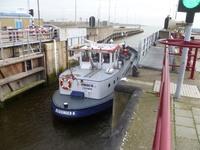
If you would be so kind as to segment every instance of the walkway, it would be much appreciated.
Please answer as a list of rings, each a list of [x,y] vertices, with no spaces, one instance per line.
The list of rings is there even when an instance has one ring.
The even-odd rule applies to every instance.
[[[139,77],[135,77],[129,76],[126,84],[141,87],[144,89],[144,93],[140,102],[139,103],[136,113],[132,119],[129,127],[124,137],[120,150],[130,150],[135,149],[140,150],[147,150],[152,149],[153,142],[156,124],[157,116],[157,110],[159,102],[159,97],[156,97],[156,84],[159,84],[161,78],[160,71],[147,68],[139,68],[140,72]],[[172,140],[172,150],[200,150],[200,100],[199,96],[200,82],[200,74],[196,71],[194,76],[195,80],[189,79],[190,72],[186,71],[184,78],[184,84],[186,89],[182,88],[182,94],[180,100],[174,99],[174,92],[171,92],[171,118],[172,122],[171,126]],[[177,82],[178,78],[178,73],[170,73],[170,81],[174,86]],[[192,88],[197,86],[196,91],[193,95],[190,91],[194,93],[194,89],[188,90],[189,84]],[[181,56],[176,56],[177,64],[181,64],[180,63]],[[200,70],[199,64],[197,66],[197,70]],[[159,47],[161,51],[165,48]],[[128,74],[131,75],[131,69]],[[196,64],[200,63],[200,60],[196,60],[199,62]],[[187,95],[184,93],[190,93]],[[195,99],[195,95],[197,96]],[[156,58],[156,56],[153,57]]]

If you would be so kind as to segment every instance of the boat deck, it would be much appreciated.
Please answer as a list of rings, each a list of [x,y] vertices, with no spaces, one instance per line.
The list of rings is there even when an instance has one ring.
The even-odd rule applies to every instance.
[[[109,100],[113,99],[113,93],[112,93],[105,97],[101,99],[95,99],[87,98],[83,97],[85,98],[71,96],[67,95],[61,95],[59,91],[59,90],[60,89],[56,90],[53,96],[53,100],[54,104],[55,105],[60,108],[63,109],[65,109],[63,104],[66,102],[68,103],[68,108],[66,109],[71,110],[76,110],[83,109],[99,105],[108,101]]]

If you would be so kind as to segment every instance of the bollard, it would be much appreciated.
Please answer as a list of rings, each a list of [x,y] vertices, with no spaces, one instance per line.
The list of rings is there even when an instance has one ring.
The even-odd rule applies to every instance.
[[[140,71],[136,69],[138,68],[134,65],[133,66],[132,71],[132,75],[133,77],[137,77],[139,75]]]

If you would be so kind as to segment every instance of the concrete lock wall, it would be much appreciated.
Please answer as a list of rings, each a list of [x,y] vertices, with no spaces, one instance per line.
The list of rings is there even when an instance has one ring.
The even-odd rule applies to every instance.
[[[46,43],[42,43],[42,47],[44,48],[46,55],[47,74],[47,79],[49,84],[52,84],[53,82],[57,82],[59,74],[65,70],[67,65],[66,58],[66,45],[65,41],[61,42],[60,41],[56,41],[56,55],[55,53],[54,42]]]
[[[90,40],[96,42],[104,39],[113,34],[113,28],[112,26],[110,27],[106,27],[92,28],[87,28],[87,34],[89,38],[88,40]]]
[[[23,56],[24,53],[25,55],[28,54],[28,51],[25,50],[28,50],[27,45],[24,45],[24,49],[25,51],[23,54],[23,48],[22,46],[18,47],[18,46],[13,47],[3,48],[4,56],[5,59],[15,57]],[[37,44],[31,44],[32,49],[36,52],[38,51]],[[4,58],[2,56],[1,48],[0,50],[0,59]],[[31,49],[30,48],[30,53],[32,53]]]
[[[13,48],[9,47],[11,48],[4,48],[3,53],[4,51],[4,58],[8,58],[13,57]],[[1,49],[0,50],[0,59],[3,59]],[[15,54],[15,49],[14,52]]]
[[[113,132],[115,128],[118,123],[118,122],[126,107],[133,93],[133,92],[138,90],[143,91],[142,88],[138,87],[137,87],[126,85],[124,81],[121,81],[115,86],[114,91],[113,104],[112,121],[112,127],[111,132]]]
[[[128,102],[129,101],[132,94],[133,93],[126,94],[128,93],[123,93],[114,91],[113,103],[112,122],[112,129],[111,131],[112,133],[115,128],[121,116],[121,115],[123,112]]]

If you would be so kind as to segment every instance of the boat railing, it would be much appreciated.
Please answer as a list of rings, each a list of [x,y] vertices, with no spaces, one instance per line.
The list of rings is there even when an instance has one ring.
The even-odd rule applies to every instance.
[[[74,47],[72,46],[76,47],[79,46],[84,43],[85,43],[84,39],[86,39],[86,36],[76,36],[78,37],[67,38],[67,47]]]
[[[138,52],[137,63],[138,65],[149,51],[151,47],[155,42],[158,38],[159,31],[158,33],[158,31],[150,35],[140,39],[138,47]]]
[[[163,61],[162,73],[160,89],[159,94],[159,104],[158,111],[157,122],[155,132],[153,145],[152,150],[171,150],[171,124],[170,105],[170,83],[169,64],[169,49],[168,45],[165,45],[165,49]]]

